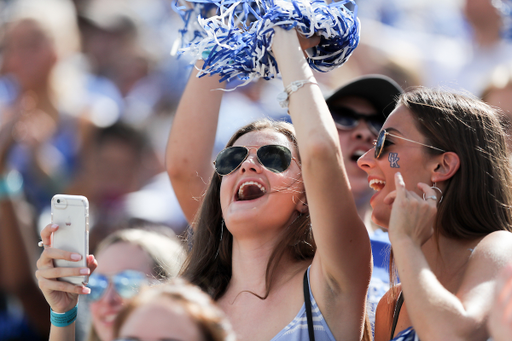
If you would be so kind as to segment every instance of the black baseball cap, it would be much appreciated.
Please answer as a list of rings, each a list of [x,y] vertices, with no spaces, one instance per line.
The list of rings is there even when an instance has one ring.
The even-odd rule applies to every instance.
[[[364,98],[372,104],[379,113],[383,113],[385,117],[389,116],[395,107],[396,100],[404,91],[394,80],[387,76],[376,74],[371,74],[357,78],[338,89],[330,96],[326,100],[327,105],[330,106],[340,99],[344,97],[354,96]]]

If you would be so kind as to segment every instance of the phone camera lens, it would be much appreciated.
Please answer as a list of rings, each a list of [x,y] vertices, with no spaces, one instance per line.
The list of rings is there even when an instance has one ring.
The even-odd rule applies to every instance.
[[[60,199],[57,199],[57,203],[60,203]]]

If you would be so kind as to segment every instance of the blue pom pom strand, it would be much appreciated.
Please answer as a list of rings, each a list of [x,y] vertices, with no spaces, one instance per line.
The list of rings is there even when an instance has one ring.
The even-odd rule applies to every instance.
[[[307,50],[307,60],[311,68],[321,72],[326,72],[343,65],[359,43],[360,25],[357,16],[357,6],[353,0],[344,0],[328,4],[323,0],[265,0],[261,1],[241,0],[180,0],[173,5],[184,21],[184,28],[180,30],[179,53],[191,53],[204,60],[204,64],[198,76],[219,74],[222,81],[238,78],[246,83],[256,78],[272,79],[280,74],[271,49],[275,25],[288,30],[295,28],[305,37],[320,36],[320,43],[313,48]]]
[[[512,40],[512,0],[493,0],[492,3],[498,10],[501,15],[502,19],[502,37],[508,40]]]

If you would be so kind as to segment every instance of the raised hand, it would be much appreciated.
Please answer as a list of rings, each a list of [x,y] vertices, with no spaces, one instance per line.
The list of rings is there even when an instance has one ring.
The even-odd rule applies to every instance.
[[[51,235],[58,230],[58,226],[54,224],[49,224],[41,232],[42,243],[45,248],[37,262],[37,267],[36,276],[38,280],[38,284],[52,310],[58,313],[63,313],[73,308],[77,303],[80,294],[89,294],[91,290],[84,285],[79,286],[63,281],[56,280],[60,277],[84,275],[89,275],[97,267],[97,263],[93,255],[89,255],[87,261],[88,267],[82,268],[60,268],[54,266],[53,259],[63,259],[71,261],[77,261],[81,260],[81,255],[67,251],[56,249],[51,247]]]
[[[407,190],[402,176],[398,171],[395,175],[395,182],[396,190],[386,197],[385,202],[392,203],[392,207],[389,225],[389,236],[392,243],[403,238],[410,238],[417,245],[422,246],[433,234],[433,224],[437,211],[437,204],[436,191],[424,183],[418,183],[417,186],[424,194],[425,200],[416,193],[412,191]]]

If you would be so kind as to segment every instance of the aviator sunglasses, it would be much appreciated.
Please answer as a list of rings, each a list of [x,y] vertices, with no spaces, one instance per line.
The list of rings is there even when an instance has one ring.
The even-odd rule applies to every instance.
[[[285,171],[290,165],[293,158],[291,152],[287,147],[280,145],[265,145],[260,147],[244,146],[235,146],[229,147],[223,150],[218,154],[214,163],[215,170],[219,176],[225,176],[230,174],[239,168],[242,163],[246,160],[249,155],[250,149],[257,149],[256,155],[259,162],[262,165],[267,169],[275,173],[280,173]]]
[[[377,160],[381,155],[385,147],[386,137],[386,136],[390,136],[423,146],[429,148],[442,152],[446,152],[445,150],[432,146],[428,145],[415,141],[399,136],[390,133],[384,129],[379,133],[377,138],[374,143],[375,152],[374,156]]]
[[[371,132],[377,135],[382,127],[385,120],[384,115],[375,114],[371,115],[367,115],[361,114],[351,109],[346,107],[339,106],[337,107],[329,107],[329,109],[338,129],[345,130],[351,130],[355,128],[359,125],[361,120],[365,121]]]
[[[102,297],[109,286],[109,282],[113,284],[113,287],[120,297],[127,299],[133,297],[138,291],[141,286],[147,282],[147,278],[144,273],[133,270],[126,270],[112,276],[108,276],[101,274],[92,274],[89,278],[88,286],[91,290],[91,291],[87,298],[91,301],[97,301]]]

